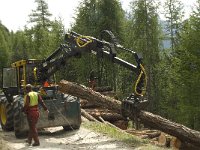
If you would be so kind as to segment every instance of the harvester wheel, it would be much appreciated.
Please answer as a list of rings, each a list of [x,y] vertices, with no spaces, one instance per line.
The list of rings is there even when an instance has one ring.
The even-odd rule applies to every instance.
[[[22,103],[23,99],[21,96],[17,96],[14,100],[13,106],[14,108],[14,128],[15,136],[18,138],[25,138],[27,136],[27,132],[21,130],[22,116],[23,118],[22,106],[23,108],[21,101]]]
[[[1,98],[0,107],[0,122],[1,126],[4,131],[12,131],[13,129],[13,107],[11,103],[9,103],[7,99],[5,98],[7,97],[3,97]]]

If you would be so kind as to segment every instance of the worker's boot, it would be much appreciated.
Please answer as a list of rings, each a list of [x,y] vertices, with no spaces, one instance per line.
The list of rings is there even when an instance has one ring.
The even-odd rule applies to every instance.
[[[29,131],[28,138],[29,139],[25,140],[26,143],[30,145],[31,145],[32,141],[32,135],[31,131]]]
[[[33,135],[34,143],[33,142],[32,146],[40,146],[39,137],[38,139],[38,134],[37,133]]]
[[[28,139],[24,141],[29,145],[31,145],[32,141],[33,140]]]
[[[35,142],[31,145],[34,146],[40,146],[40,144],[39,139],[37,137],[38,140],[35,141],[34,139]]]
[[[33,146],[40,146],[40,145],[39,141],[37,144],[36,142],[31,145]]]

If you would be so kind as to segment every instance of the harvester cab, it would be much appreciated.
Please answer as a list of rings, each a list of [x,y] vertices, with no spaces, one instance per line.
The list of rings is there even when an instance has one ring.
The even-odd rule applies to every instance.
[[[10,101],[8,102],[12,102],[12,98],[14,95],[18,95],[19,93],[23,94],[22,93],[26,94],[25,88],[24,88],[27,83],[34,84],[33,81],[34,81],[33,78],[35,73],[34,70],[37,65],[42,62],[40,60],[30,59],[28,60],[21,60],[11,64],[11,68],[3,68],[3,90],[7,98],[10,97],[8,100]]]

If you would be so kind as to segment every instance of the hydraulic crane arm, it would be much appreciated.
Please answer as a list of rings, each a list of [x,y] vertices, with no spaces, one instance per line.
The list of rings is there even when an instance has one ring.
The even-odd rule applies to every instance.
[[[113,40],[113,42],[109,42],[102,40],[97,39],[93,37],[80,35],[74,32],[71,32],[65,35],[65,39],[66,43],[65,44],[61,44],[59,48],[56,50],[48,57],[41,62],[43,63],[39,65],[37,71],[37,77],[39,82],[43,82],[51,76],[57,71],[59,70],[61,66],[66,66],[66,61],[70,59],[68,58],[79,56],[84,53],[91,53],[97,55],[98,58],[105,58],[110,59],[110,61],[130,70],[134,72],[139,75],[138,76],[137,85],[135,89],[135,93],[139,95],[143,95],[144,87],[145,80],[146,76],[144,69],[141,62],[142,58],[135,52],[131,50],[127,49],[115,42],[114,35],[109,31],[107,31]],[[117,58],[116,49],[126,50],[127,51],[134,55],[137,64],[135,65],[132,64],[118,57]]]
[[[90,52],[97,55],[99,59],[100,58],[106,58],[110,59],[111,62],[121,65],[121,66],[130,70],[134,72],[138,75],[138,78],[135,84],[135,91],[134,91],[136,95],[142,96],[145,94],[146,90],[147,80],[147,76],[144,68],[142,62],[142,57],[135,52],[129,49],[124,48],[124,47],[116,42],[116,39],[113,34],[109,31],[106,30],[102,32],[108,33],[111,38],[112,42],[109,42],[102,40],[97,39],[93,37],[80,35],[74,32],[72,32],[68,34],[66,34],[65,39],[68,44],[72,49],[76,49],[76,51],[85,52]],[[117,56],[116,49],[120,49],[128,52],[135,56],[134,57],[134,58],[136,62],[136,65],[134,65],[118,57]],[[106,48],[108,49],[110,50],[106,50]]]

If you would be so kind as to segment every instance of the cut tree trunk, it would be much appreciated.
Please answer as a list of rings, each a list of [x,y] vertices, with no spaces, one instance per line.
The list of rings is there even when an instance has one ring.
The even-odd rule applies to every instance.
[[[83,109],[81,109],[81,115],[88,119],[90,121],[99,121],[97,120],[92,116],[89,114]]]
[[[181,146],[181,142],[178,138],[174,137],[173,137],[170,142],[170,147],[174,149],[172,150],[179,150]]]
[[[128,126],[128,121],[126,120],[118,120],[114,122],[111,123],[114,125],[123,130],[127,130]]]
[[[81,108],[85,109],[92,108],[96,108],[99,107],[94,104],[90,102],[90,104],[87,100],[81,99],[80,98],[80,102]]]
[[[126,119],[121,116],[123,115],[113,112],[112,112],[107,109],[84,109],[87,113],[94,117],[94,118],[99,119],[99,115],[100,116],[105,120],[110,122],[119,121],[117,120],[122,120]]]
[[[58,82],[59,88],[59,90],[64,93],[70,94],[71,95],[76,96],[83,99],[88,100],[88,102],[92,102],[94,104],[103,108],[107,108],[115,112],[120,113],[121,113],[121,101],[117,100],[114,99],[101,94],[98,92],[93,91],[91,88],[86,87],[86,86],[71,82],[64,80],[62,80],[59,84]]]
[[[187,127],[177,123],[175,123],[159,116],[146,111],[139,111],[137,115],[137,116],[140,120],[143,123],[151,127],[162,131],[166,133],[176,137],[182,141],[193,144],[200,147],[200,132],[191,129]],[[112,98],[104,96],[97,92],[93,91],[93,90],[82,85],[81,85],[63,80],[59,83],[59,90],[64,93],[70,94],[87,100],[92,102],[98,105],[99,106],[110,109],[116,113],[120,113],[121,109],[121,101],[116,100]],[[128,114],[129,118],[134,118],[134,114],[130,113]]]
[[[96,87],[95,86],[94,91],[99,92],[106,92],[114,90],[109,86],[104,86],[102,87]]]
[[[161,132],[157,130],[129,130],[131,129],[125,131],[127,132],[137,136],[143,136],[143,138],[147,138],[152,139],[160,136]]]
[[[162,132],[159,137],[158,139],[158,143],[163,146],[170,147],[170,143],[172,139],[172,137]]]

